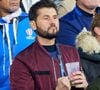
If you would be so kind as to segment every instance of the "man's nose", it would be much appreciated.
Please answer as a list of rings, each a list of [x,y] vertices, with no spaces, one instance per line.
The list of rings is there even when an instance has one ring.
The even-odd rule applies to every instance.
[[[51,23],[51,26],[55,26],[55,23]]]
[[[55,22],[55,20],[51,18],[50,21],[51,24],[54,24]]]

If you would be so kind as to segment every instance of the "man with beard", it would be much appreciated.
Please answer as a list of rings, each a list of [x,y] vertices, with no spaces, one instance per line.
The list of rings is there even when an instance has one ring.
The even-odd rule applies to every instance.
[[[31,45],[18,55],[15,58],[11,68],[11,72],[10,76],[11,82],[11,89],[14,90],[70,90],[73,85],[74,87],[75,88],[79,89],[81,88],[85,89],[86,88],[88,84],[84,75],[79,69],[79,57],[77,52],[76,49],[70,46],[60,45],[61,44],[56,44],[55,39],[57,32],[58,34],[59,28],[59,21],[57,11],[55,4],[50,1],[46,0],[45,0],[37,2],[35,5],[34,4],[31,8],[29,12],[29,17],[31,22],[31,26],[37,31],[37,39],[35,43]],[[78,69],[74,68],[72,69],[71,73],[68,73],[72,67],[70,67],[70,65],[71,63],[73,67],[76,66],[77,68]],[[67,67],[69,63],[69,69]]]

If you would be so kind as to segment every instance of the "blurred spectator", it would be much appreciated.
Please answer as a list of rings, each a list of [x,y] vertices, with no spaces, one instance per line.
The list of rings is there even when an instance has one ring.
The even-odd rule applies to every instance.
[[[100,7],[98,7],[98,6],[100,2],[100,0],[76,0],[76,7],[72,11],[68,13],[60,19],[60,31],[57,37],[57,41],[60,43],[67,44],[74,46],[75,46],[75,43],[76,35],[81,32],[81,31],[84,27],[88,30],[90,30],[92,20],[95,14],[96,13],[100,13]]]
[[[19,8],[20,4],[20,0],[0,0],[0,90],[10,90],[10,82],[9,77],[10,65],[12,64],[12,60],[15,55],[16,55],[24,49],[29,45],[35,41],[35,35],[34,31],[30,28],[29,20],[27,14],[21,11],[20,6]]]
[[[60,0],[60,2],[58,8],[58,14],[60,18],[66,14],[67,13],[71,11],[72,11],[75,6],[75,0]]]
[[[66,14],[66,13],[70,11],[74,8],[75,4],[75,0],[50,0],[52,1],[57,5],[58,9],[59,18],[60,17],[61,17]],[[26,12],[28,13],[30,7],[38,1],[41,1],[39,0],[22,0],[21,5],[22,9]]]
[[[30,7],[38,1],[41,1],[39,0],[22,0],[22,7],[25,11],[26,12],[28,13],[29,11]]]
[[[81,64],[83,68],[85,74],[87,78],[87,79],[90,83],[94,81],[96,77],[100,76],[100,14],[96,14],[94,20],[93,18],[92,28],[91,26],[91,31],[88,31],[84,30],[80,33],[79,34],[76,39],[76,46],[79,50],[81,60]]]

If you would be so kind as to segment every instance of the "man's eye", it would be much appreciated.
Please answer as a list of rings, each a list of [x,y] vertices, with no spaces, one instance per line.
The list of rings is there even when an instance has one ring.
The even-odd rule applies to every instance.
[[[57,17],[54,17],[54,19],[57,19]]]
[[[59,17],[55,16],[54,19],[57,19]]]
[[[50,19],[46,17],[45,17],[44,19]]]

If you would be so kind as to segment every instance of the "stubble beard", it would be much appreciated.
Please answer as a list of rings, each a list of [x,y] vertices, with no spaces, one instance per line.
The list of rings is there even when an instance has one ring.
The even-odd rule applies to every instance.
[[[56,26],[54,25],[55,26],[50,26],[47,31],[44,31],[39,28],[37,28],[37,33],[39,36],[50,40],[56,38],[58,31]],[[55,28],[53,31],[53,33],[49,33],[49,30],[53,28]],[[56,33],[55,31],[56,29]],[[41,31],[40,32],[40,30],[41,30]]]

